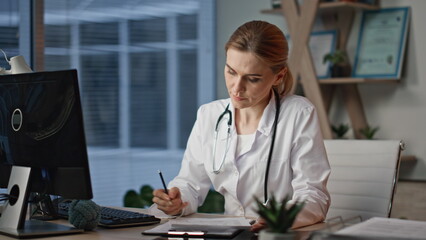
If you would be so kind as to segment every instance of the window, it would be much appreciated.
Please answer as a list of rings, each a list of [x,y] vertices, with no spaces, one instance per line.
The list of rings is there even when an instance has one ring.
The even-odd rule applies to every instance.
[[[156,170],[161,169],[168,181],[177,174],[187,139],[194,123],[198,106],[213,99],[215,95],[214,57],[214,0],[145,0],[139,1],[121,0],[45,0],[33,2],[43,6],[43,10],[36,13],[43,14],[44,24],[35,26],[36,42],[42,42],[44,51],[39,55],[35,50],[29,55],[35,54],[33,67],[37,70],[58,70],[74,68],[78,70],[86,133],[95,201],[103,205],[121,205],[125,191],[131,189],[137,190],[144,184],[161,187]],[[8,21],[0,21],[0,48],[8,50],[8,57],[23,53],[19,49],[18,28],[17,9],[24,1],[0,0],[3,6],[8,6],[0,10],[0,18]],[[0,66],[6,65],[0,60]]]
[[[8,57],[18,55],[19,51],[19,40],[18,36],[19,30],[19,7],[16,1],[8,1],[3,3],[0,1],[2,4],[0,10],[0,48],[6,53]],[[5,58],[2,51],[0,54],[0,70],[5,69],[9,70],[10,67]],[[6,189],[0,189],[0,193],[6,193]]]
[[[0,48],[7,53],[8,57],[18,55],[19,53],[19,37],[18,39],[19,31],[19,7],[17,1],[3,1],[5,2],[0,1],[2,4],[0,10]],[[7,69],[10,68],[4,57],[2,52],[0,52],[0,67]]]

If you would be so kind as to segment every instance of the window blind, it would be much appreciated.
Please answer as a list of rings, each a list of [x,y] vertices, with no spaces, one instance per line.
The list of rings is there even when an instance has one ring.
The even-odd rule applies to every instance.
[[[19,51],[19,9],[17,1],[11,1],[1,0],[0,17],[0,48],[7,54],[8,58],[18,55]],[[9,65],[6,61],[2,52],[0,52],[0,67],[7,69],[11,69]]]
[[[194,122],[198,106],[206,101],[213,100],[215,87],[214,44],[214,0],[44,0],[44,38],[35,40],[44,42],[44,70],[60,70],[74,68],[78,70],[85,128],[95,201],[102,205],[121,205],[122,196],[130,188],[138,189],[142,184],[149,184],[155,187],[158,182],[153,169],[161,168],[169,180],[177,173],[186,143]],[[0,48],[7,50],[9,56],[19,55],[19,36],[18,1],[0,0],[4,7],[0,10]],[[0,66],[4,66],[4,59],[0,58]]]
[[[45,68],[49,70],[57,70],[65,68],[76,68],[79,73],[80,86],[86,135],[92,169],[92,181],[96,203],[107,205],[121,205],[121,199],[129,188],[138,189],[144,183],[155,187],[158,183],[153,169],[161,169],[170,179],[177,173],[185,146],[195,120],[197,108],[207,96],[214,96],[214,87],[200,88],[200,85],[208,86],[214,85],[214,62],[212,57],[214,38],[200,40],[200,36],[214,36],[214,24],[207,24],[213,20],[213,0],[143,0],[139,1],[125,0],[45,0]]]

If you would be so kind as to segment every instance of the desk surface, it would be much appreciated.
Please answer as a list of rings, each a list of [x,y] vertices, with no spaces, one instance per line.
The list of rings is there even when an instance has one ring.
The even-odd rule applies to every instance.
[[[43,238],[35,238],[33,239],[46,240],[79,240],[83,239],[92,240],[109,240],[124,239],[128,240],[132,239],[161,240],[165,240],[169,239],[157,236],[149,236],[140,234],[144,231],[158,225],[150,225],[148,226],[130,227],[126,228],[108,229],[99,227],[91,231],[86,231],[82,233],[49,237]],[[311,231],[317,230],[323,228],[323,224],[316,224],[308,227],[300,228],[299,237],[301,239],[307,239],[309,236]],[[248,231],[244,231],[236,236],[234,240],[252,239],[254,234]],[[223,217],[223,215],[213,214],[205,214],[197,213],[190,216],[191,217],[207,217],[205,218]],[[52,223],[59,223],[59,224],[71,226],[67,220],[56,220]],[[15,238],[8,237],[4,235],[0,235],[0,239],[10,240]],[[144,212],[144,209],[136,209],[132,208],[131,211]],[[163,219],[162,223],[165,221]]]

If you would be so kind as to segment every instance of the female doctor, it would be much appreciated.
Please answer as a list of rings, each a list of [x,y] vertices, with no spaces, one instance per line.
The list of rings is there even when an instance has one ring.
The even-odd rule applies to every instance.
[[[287,65],[288,44],[281,30],[274,25],[263,21],[251,21],[240,26],[232,35],[225,46],[226,60],[224,71],[226,85],[230,98],[212,102],[199,107],[197,118],[189,138],[179,174],[168,185],[168,195],[161,189],[155,190],[153,200],[159,209],[170,215],[187,215],[195,212],[204,201],[211,186],[225,197],[225,214],[252,217],[257,217],[254,196],[265,201],[273,194],[279,200],[288,195],[292,196],[292,201],[305,200],[305,206],[292,227],[309,225],[324,220],[330,203],[330,198],[326,185],[330,170],[315,108],[306,98],[289,94],[294,81]],[[264,221],[259,221],[251,230],[258,230],[264,226]]]

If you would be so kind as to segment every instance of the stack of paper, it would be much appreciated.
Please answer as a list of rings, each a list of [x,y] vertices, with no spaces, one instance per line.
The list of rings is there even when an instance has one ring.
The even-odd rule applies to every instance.
[[[426,222],[420,221],[407,220],[387,218],[382,218],[376,217],[368,220],[343,229],[336,232],[335,235],[355,236],[360,237],[378,237],[382,238],[403,239],[426,239]]]

